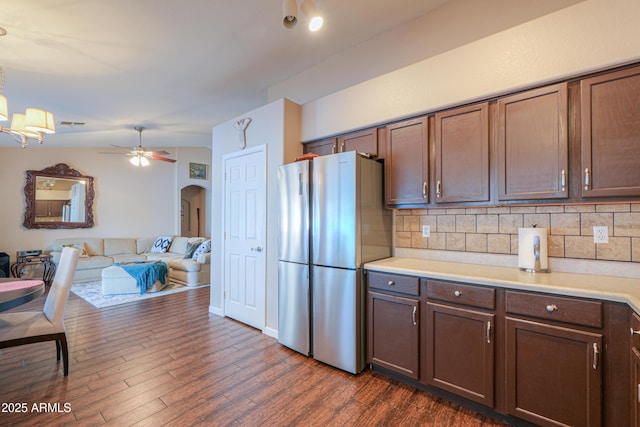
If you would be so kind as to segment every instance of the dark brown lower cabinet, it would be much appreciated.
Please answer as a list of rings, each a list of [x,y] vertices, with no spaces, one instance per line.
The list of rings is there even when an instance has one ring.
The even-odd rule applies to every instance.
[[[631,332],[631,378],[631,416],[632,426],[640,427],[640,316],[632,312],[630,334]]]
[[[493,337],[494,315],[469,309],[430,302],[427,302],[427,334],[426,379],[429,384],[490,407],[494,405],[494,342]]]
[[[602,345],[603,338],[601,334],[547,324],[539,322],[506,317],[506,372],[507,410],[509,414],[540,425],[557,426],[600,426],[602,418]]]
[[[419,312],[420,304],[419,300],[374,292],[368,292],[368,362],[416,380],[419,378],[419,344],[420,340],[419,325],[420,314]]]

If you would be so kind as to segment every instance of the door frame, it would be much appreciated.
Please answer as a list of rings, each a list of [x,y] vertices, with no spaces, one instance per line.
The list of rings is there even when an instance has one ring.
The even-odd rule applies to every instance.
[[[226,317],[226,308],[225,285],[227,277],[226,264],[226,259],[227,241],[225,237],[226,221],[227,221],[226,208],[227,181],[225,176],[227,161],[233,159],[244,156],[262,152],[264,163],[264,174],[263,178],[265,199],[265,216],[263,219],[263,252],[264,259],[263,278],[262,285],[264,289],[264,299],[262,302],[262,321],[263,325],[262,330],[266,328],[267,312],[267,255],[269,250],[267,236],[268,201],[267,196],[268,187],[267,183],[268,169],[268,158],[267,145],[265,144],[259,146],[229,153],[222,156],[222,176],[223,180],[222,187],[222,217],[220,235],[222,239],[221,251],[222,259],[221,267],[222,271],[221,296],[221,314]]]

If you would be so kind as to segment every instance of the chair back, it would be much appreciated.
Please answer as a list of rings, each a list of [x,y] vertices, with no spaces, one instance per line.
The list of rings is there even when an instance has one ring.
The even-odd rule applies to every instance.
[[[79,250],[69,247],[65,247],[62,251],[61,255],[52,284],[45,302],[43,311],[48,320],[54,324],[59,332],[64,332],[64,311],[66,303],[68,299],[79,256]]]

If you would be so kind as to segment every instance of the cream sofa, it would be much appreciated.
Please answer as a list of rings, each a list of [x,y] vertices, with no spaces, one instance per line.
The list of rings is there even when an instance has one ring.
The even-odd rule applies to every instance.
[[[201,253],[196,260],[184,258],[188,244],[205,238],[174,237],[166,253],[150,253],[156,238],[66,238],[54,240],[51,247],[51,252],[53,263],[58,264],[63,246],[73,245],[85,249],[86,254],[79,258],[73,283],[81,283],[101,280],[101,274],[103,269],[116,263],[136,261],[159,260],[166,262],[169,268],[169,281],[175,283],[188,286],[196,286],[210,283],[210,253]]]

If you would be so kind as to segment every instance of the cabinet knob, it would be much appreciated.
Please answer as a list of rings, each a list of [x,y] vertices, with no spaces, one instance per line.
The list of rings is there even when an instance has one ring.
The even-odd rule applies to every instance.
[[[550,313],[553,313],[558,307],[556,305],[552,304],[546,306],[546,310]]]
[[[630,328],[630,332],[631,336],[636,335],[640,335],[640,330],[637,330],[637,331],[632,328]]]
[[[395,281],[391,280],[389,280],[388,283],[389,286],[391,286],[395,285]]]
[[[454,291],[454,296],[456,297],[460,297],[462,296],[462,292],[458,290]]]

